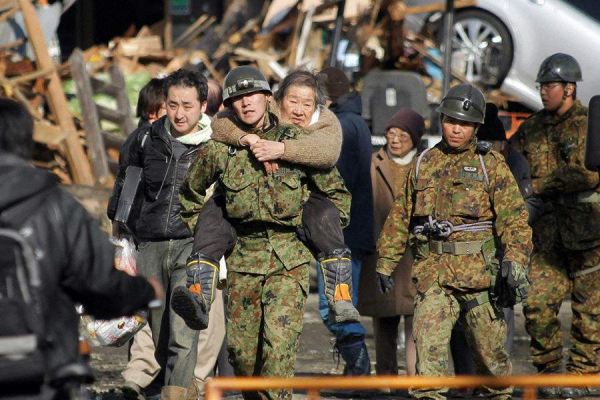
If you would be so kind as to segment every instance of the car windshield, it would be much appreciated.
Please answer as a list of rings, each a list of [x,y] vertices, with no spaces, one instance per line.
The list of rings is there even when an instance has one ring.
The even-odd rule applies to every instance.
[[[568,3],[594,19],[600,23],[600,2],[596,1],[584,0],[569,0]]]

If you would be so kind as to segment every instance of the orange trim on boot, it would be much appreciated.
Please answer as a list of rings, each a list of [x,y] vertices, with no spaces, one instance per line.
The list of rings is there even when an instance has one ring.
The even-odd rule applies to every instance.
[[[340,284],[336,285],[334,297],[334,301],[352,301],[349,289],[350,289],[348,284]]]
[[[195,294],[200,295],[202,294],[201,288],[200,284],[196,283],[197,284],[194,284],[189,287],[189,291]]]

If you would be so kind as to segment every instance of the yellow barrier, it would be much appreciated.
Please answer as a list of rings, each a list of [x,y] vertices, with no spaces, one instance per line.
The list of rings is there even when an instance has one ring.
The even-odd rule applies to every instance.
[[[395,376],[361,377],[313,377],[291,378],[266,378],[256,377],[234,378],[217,378],[210,381],[206,387],[206,400],[222,400],[223,391],[230,390],[244,391],[249,390],[253,391],[269,389],[298,389],[307,391],[307,399],[312,400],[318,399],[320,390],[329,389],[350,390],[393,389],[426,388],[441,387],[464,388],[486,386],[491,387],[506,387],[511,386],[524,388],[524,400],[534,400],[537,396],[537,387],[600,387],[600,375],[560,375],[530,375],[499,377],[475,376],[417,377]]]

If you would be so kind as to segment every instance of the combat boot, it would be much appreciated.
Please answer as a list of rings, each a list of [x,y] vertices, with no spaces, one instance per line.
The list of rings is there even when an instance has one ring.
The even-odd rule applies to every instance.
[[[219,270],[219,262],[210,257],[200,254],[192,254],[187,261],[187,276],[186,287],[175,287],[171,299],[171,303],[173,311],[178,314],[191,329],[202,330],[208,328],[210,309],[216,293],[216,285],[218,280]]]
[[[334,351],[337,351],[345,362],[345,365],[343,373],[346,376],[369,376],[371,372],[370,358],[369,357],[367,348],[364,340],[364,336],[353,336],[334,343]]]
[[[556,398],[560,397],[560,392],[559,388],[555,387],[539,387],[538,390],[538,397],[543,398]],[[557,374],[561,373],[561,367],[551,367],[549,368],[541,369],[539,373],[542,374]]]
[[[335,323],[358,322],[360,318],[360,315],[353,304],[351,295],[352,291],[352,263],[350,249],[336,249],[331,253],[319,258],[319,262],[322,272],[325,290],[325,295],[334,318]]]

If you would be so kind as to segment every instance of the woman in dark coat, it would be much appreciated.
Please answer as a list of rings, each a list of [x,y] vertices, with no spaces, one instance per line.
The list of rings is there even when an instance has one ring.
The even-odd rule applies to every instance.
[[[391,294],[383,295],[377,289],[375,268],[377,262],[376,255],[367,257],[364,262],[360,280],[358,309],[361,315],[373,317],[376,351],[376,375],[398,375],[397,347],[398,329],[401,317],[404,317],[404,328],[406,340],[405,352],[407,375],[415,375],[416,352],[412,334],[413,299],[415,294],[415,289],[411,279],[412,254],[408,250],[393,274],[395,287]],[[397,196],[403,195],[407,174],[416,158],[417,146],[424,131],[424,120],[418,113],[404,107],[396,112],[386,127],[387,145],[372,156],[371,173],[374,204],[374,230],[375,240],[379,237],[385,221]]]

